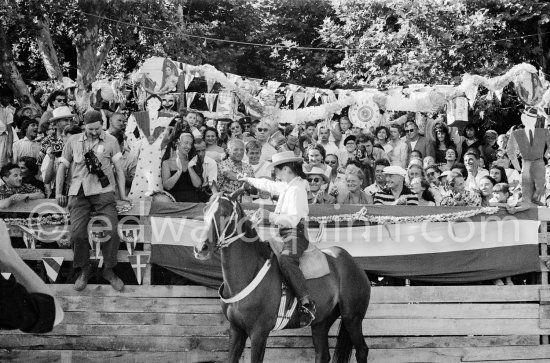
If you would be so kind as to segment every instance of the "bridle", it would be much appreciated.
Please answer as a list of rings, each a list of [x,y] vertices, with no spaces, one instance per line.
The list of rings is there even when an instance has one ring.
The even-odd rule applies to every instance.
[[[232,243],[241,238],[246,234],[245,232],[237,234],[238,221],[237,202],[230,199],[224,196],[218,195],[211,202],[211,204],[205,212],[205,221],[207,224],[212,223],[217,235],[217,241],[215,246],[215,250],[228,247]],[[221,199],[226,200],[232,204],[232,212],[229,217],[228,222],[221,229],[214,215],[215,211],[219,209],[219,200]],[[228,234],[229,227],[233,225],[232,231]],[[210,222],[207,221],[209,218]]]

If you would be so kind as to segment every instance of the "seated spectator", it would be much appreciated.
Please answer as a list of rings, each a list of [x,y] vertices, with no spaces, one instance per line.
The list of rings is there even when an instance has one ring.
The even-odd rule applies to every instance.
[[[390,164],[406,168],[408,164],[408,147],[407,143],[401,140],[401,133],[402,127],[396,123],[392,123],[389,128],[390,132],[390,142],[392,149],[391,151],[387,152],[387,154],[390,160]]]
[[[425,173],[427,181],[433,186],[439,187],[440,183],[440,181],[439,177],[442,173],[440,169],[436,166],[432,165],[425,168]]]
[[[357,160],[357,138],[352,135],[345,137],[343,144],[345,149],[339,152],[338,156],[340,167],[345,168],[348,164],[348,160]]]
[[[495,164],[494,162],[490,169],[489,175],[497,182],[495,183],[505,183],[509,185],[506,172],[505,171],[503,167]]]
[[[337,155],[339,150],[338,151],[338,146],[332,141],[329,140],[330,132],[328,128],[326,127],[320,127],[319,130],[319,139],[317,143],[319,145],[321,145],[328,154],[333,154]]]
[[[387,154],[392,150],[392,146],[389,143],[390,134],[390,130],[386,127],[384,126],[380,126],[375,129],[375,133],[374,134],[376,138],[375,143],[377,145],[381,146],[386,154]]]
[[[299,146],[300,132],[300,127],[296,127],[293,125],[289,125],[285,127],[283,134],[286,140],[283,144],[278,147],[278,152],[290,151],[294,151],[295,156],[301,157],[303,153]]]
[[[421,163],[423,159],[422,154],[421,152],[417,150],[414,150],[410,152],[410,160],[417,159],[421,161]]]
[[[310,171],[312,167],[318,167],[322,169],[328,177],[331,173],[332,169],[325,164],[325,160],[326,154],[325,150],[323,146],[319,144],[315,144],[310,146],[306,151],[306,156],[305,161],[303,165],[304,172]],[[338,172],[342,172],[341,168]]]
[[[417,178],[425,178],[424,171],[421,164],[417,164],[413,162],[408,168],[407,171],[406,184],[409,184],[412,179]]]
[[[423,165],[424,169],[425,169],[433,165],[435,165],[435,159],[431,156],[425,156],[423,160]]]
[[[459,173],[466,179],[468,176],[468,171],[465,165],[461,163],[455,163],[451,171],[454,171]]]
[[[464,136],[460,136],[459,143],[459,157],[463,156],[470,148],[475,148],[481,155],[481,142],[476,136],[476,129],[473,124],[469,124],[465,126],[464,132]]]
[[[495,180],[490,176],[486,176],[482,178],[481,179],[479,183],[480,192],[482,200],[481,202],[481,206],[488,206],[490,205],[489,201],[493,198],[493,187],[497,184]]]
[[[299,143],[300,149],[305,150],[307,150],[310,145],[312,145],[316,144],[315,138],[316,124],[313,122],[307,122],[305,125],[305,129],[300,138]]]
[[[260,143],[256,140],[252,140],[247,142],[245,147],[249,165],[251,166],[254,172],[254,177],[258,178],[265,177],[271,179],[272,172],[274,171],[269,160],[260,161],[261,157],[261,153],[262,147]]]
[[[338,195],[343,194],[348,192],[347,185],[345,178],[345,174],[341,172],[342,170],[339,166],[339,161],[337,156],[333,154],[328,154],[325,159],[325,163],[328,168],[330,172],[329,177],[329,183],[326,190],[329,194],[336,198]]]
[[[245,146],[243,141],[238,139],[231,139],[228,143],[228,157],[220,163],[218,165],[218,182],[219,190],[224,193],[229,194],[237,190],[241,186],[242,182],[239,181],[237,175],[242,174],[248,177],[254,177],[254,170],[249,164],[243,161],[245,150]],[[264,149],[262,148],[262,154]],[[260,161],[262,158],[260,155]]]
[[[310,171],[305,173],[310,187],[308,194],[308,204],[334,204],[336,200],[334,196],[327,193],[323,187],[329,183],[329,179],[326,175],[321,169],[317,167],[313,167]]]
[[[386,184],[386,176],[384,173],[384,169],[390,166],[389,160],[385,159],[377,159],[374,164],[374,170],[375,176],[374,178],[375,182],[364,189],[364,191],[367,196],[367,204],[374,204],[374,194],[381,192],[385,188]]]
[[[418,199],[418,206],[436,206],[436,202],[433,194],[430,190],[430,185],[426,179],[420,177],[416,177],[411,180],[410,185],[410,189],[417,195]]]
[[[447,184],[446,191],[441,202],[441,206],[481,206],[481,196],[479,192],[471,190],[465,188],[465,178],[458,172],[452,170],[447,178]]]
[[[446,150],[445,157],[445,163],[439,166],[440,170],[443,171],[450,171],[453,167],[457,160],[458,155],[456,149],[455,149],[451,147]]]
[[[448,183],[447,183],[449,175],[454,171],[444,171],[446,172],[442,172],[438,177],[439,183],[439,190],[442,191],[446,191],[447,189]],[[454,172],[458,172],[457,173],[462,175],[460,172],[455,170]]]
[[[484,134],[484,141],[481,147],[481,155],[483,159],[485,164],[482,166],[487,169],[491,164],[493,162],[497,159],[496,155],[498,148],[497,140],[498,136],[497,132],[493,130],[487,130]]]
[[[217,183],[217,165],[215,161],[207,156],[206,155],[206,144],[204,140],[199,138],[195,140],[194,145],[196,155],[189,161],[189,167],[194,169],[201,178],[203,182],[199,189],[199,192],[202,196],[204,202],[207,202],[211,193],[211,187],[212,183]]]
[[[38,159],[40,151],[41,145],[36,139],[38,131],[38,122],[35,120],[28,120],[22,124],[21,132],[25,137],[13,143],[13,162],[18,163],[20,159],[24,156],[29,156]]]
[[[227,132],[229,139],[229,140],[235,138],[243,140],[243,133],[244,131],[242,125],[237,121],[232,121],[229,125]]]
[[[509,208],[518,206],[519,201],[515,195],[511,193],[508,183],[497,183],[493,188],[493,198],[489,200],[489,205],[494,206]]]
[[[19,161],[18,165],[21,171],[22,179],[22,183],[31,185],[41,190],[45,195],[44,183],[40,179],[40,175],[39,170],[36,159],[32,157],[24,156]]]
[[[386,187],[381,191],[374,194],[374,205],[418,205],[418,198],[404,183],[407,171],[399,166],[392,165],[384,169],[384,173],[386,178]]]
[[[36,199],[44,198],[43,192],[39,189],[31,185],[22,183],[22,177],[21,170],[17,164],[9,163],[0,168],[0,175],[4,183],[0,188],[0,208],[4,209],[16,203]]]
[[[203,138],[205,141],[207,146],[206,151],[206,155],[217,162],[220,162],[225,156],[225,151],[222,147],[218,146],[219,139],[218,132],[215,128],[211,127],[207,127],[203,133]]]
[[[242,125],[243,131],[243,139],[246,143],[248,141],[247,138],[251,138],[252,122],[252,118],[248,116],[244,116],[246,117],[243,117],[238,120],[241,125]]]
[[[479,157],[473,152],[468,151],[464,157],[464,161],[468,174],[466,178],[465,188],[469,190],[479,190],[479,183],[482,177],[489,175],[488,171],[479,168]]]
[[[27,333],[48,333],[63,320],[64,314],[60,302],[56,299],[52,290],[42,280],[21,258],[17,252],[13,249],[7,228],[4,222],[0,220],[0,264],[3,272],[11,273],[13,277],[6,279],[0,274],[0,330],[11,330],[18,329]]]
[[[188,133],[181,133],[179,140],[176,158],[165,160],[162,164],[162,181],[164,189],[170,192],[177,202],[202,202],[205,198],[199,192],[203,182],[201,175],[202,171],[197,172],[197,166],[190,166],[190,161],[197,155],[194,146],[194,138],[192,134]]]
[[[364,205],[368,203],[367,195],[363,192],[362,187],[365,178],[364,174],[360,168],[355,165],[351,164],[346,167],[345,175],[347,186],[348,192],[342,195],[338,195],[338,204],[355,204]]]
[[[496,155],[497,159],[492,165],[497,165],[502,167],[505,171],[509,186],[513,189],[517,187],[521,182],[521,175],[519,171],[512,168],[511,161],[508,154],[503,150],[498,150]]]
[[[257,134],[256,132],[256,137],[257,141],[259,141],[262,146],[262,150],[260,159],[261,161],[266,160],[270,160],[274,154],[278,153],[277,152],[276,148],[270,144],[269,140],[273,133],[271,126],[267,122],[262,121],[257,124],[256,128]]]

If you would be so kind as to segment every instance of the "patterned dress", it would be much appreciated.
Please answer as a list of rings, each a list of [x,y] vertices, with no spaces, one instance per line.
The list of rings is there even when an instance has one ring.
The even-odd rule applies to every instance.
[[[220,191],[227,193],[232,193],[240,187],[242,183],[241,181],[232,180],[228,178],[224,175],[224,172],[229,171],[233,172],[237,174],[244,174],[249,177],[254,177],[254,170],[248,163],[242,162],[241,165],[237,165],[231,158],[227,158],[218,164],[218,180]]]

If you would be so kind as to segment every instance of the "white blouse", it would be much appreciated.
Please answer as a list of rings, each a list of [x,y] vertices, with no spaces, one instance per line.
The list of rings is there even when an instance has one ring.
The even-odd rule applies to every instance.
[[[274,213],[270,213],[269,222],[280,227],[288,227],[293,228],[297,226],[301,219],[307,218],[309,211],[306,184],[308,182],[298,177],[296,177],[288,183],[284,182],[272,181],[267,179],[249,178],[244,179],[253,186],[261,190],[268,192],[273,195],[280,195]]]

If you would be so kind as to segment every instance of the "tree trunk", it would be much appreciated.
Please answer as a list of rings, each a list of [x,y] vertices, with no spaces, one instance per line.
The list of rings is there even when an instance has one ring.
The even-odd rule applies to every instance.
[[[38,31],[36,38],[37,44],[42,57],[43,62],[49,77],[62,82],[63,75],[52,40],[50,30],[50,22],[46,14],[43,18],[39,18],[37,23]]]
[[[546,75],[550,74],[550,24],[548,23],[543,24],[539,21],[537,26],[538,34],[539,45],[542,50],[541,55],[540,64],[543,71]],[[546,79],[550,78],[547,75]]]
[[[40,110],[41,108],[32,96],[15,63],[12,52],[12,45],[8,40],[5,31],[0,28],[0,72],[3,78],[18,100],[25,102],[28,97],[28,102],[35,107]]]

